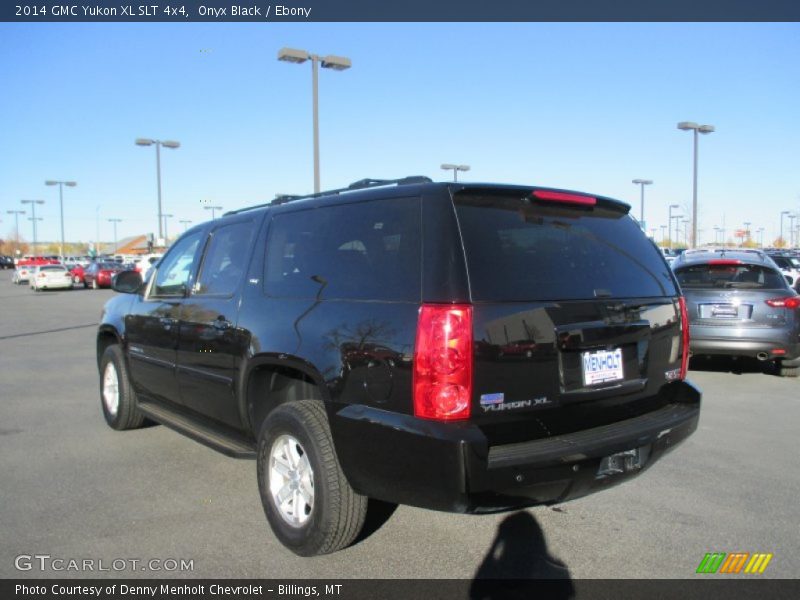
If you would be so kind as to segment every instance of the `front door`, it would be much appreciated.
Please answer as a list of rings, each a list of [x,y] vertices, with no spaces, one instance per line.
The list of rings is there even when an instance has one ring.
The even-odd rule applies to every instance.
[[[182,306],[177,357],[178,367],[177,373],[182,403],[191,410],[230,426],[241,428],[242,422],[236,397],[236,375],[249,344],[249,335],[237,328],[240,291],[250,258],[256,223],[251,215],[222,225],[212,231],[201,263],[197,279]]]
[[[202,230],[190,234],[176,242],[165,257],[143,296],[137,296],[127,316],[125,325],[131,378],[137,392],[149,398],[172,403],[180,403],[180,397],[175,373],[180,311],[194,270],[193,266],[202,237]]]

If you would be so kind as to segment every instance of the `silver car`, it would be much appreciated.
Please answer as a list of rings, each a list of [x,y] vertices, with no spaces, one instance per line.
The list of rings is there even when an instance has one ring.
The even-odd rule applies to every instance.
[[[796,377],[800,368],[800,298],[773,261],[762,253],[731,250],[715,250],[704,252],[692,252],[678,258],[672,266],[685,296],[690,324],[690,347],[693,354],[747,356],[775,362],[781,376]]]

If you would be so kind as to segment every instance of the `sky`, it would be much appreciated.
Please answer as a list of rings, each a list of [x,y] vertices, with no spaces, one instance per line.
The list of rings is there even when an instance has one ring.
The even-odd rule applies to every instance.
[[[226,210],[267,202],[277,194],[313,192],[311,66],[277,61],[278,49],[288,47],[351,58],[351,70],[320,70],[319,87],[321,189],[339,188],[359,179],[424,175],[446,181],[453,175],[440,169],[442,162],[471,165],[463,180],[559,187],[614,197],[632,204],[631,214],[639,219],[639,189],[633,178],[654,180],[645,190],[645,222],[660,241],[670,203],[681,206],[672,213],[692,216],[692,133],[677,130],[679,120],[713,125],[717,131],[699,139],[699,241],[714,241],[714,227],[725,227],[728,238],[748,220],[753,236],[763,226],[765,244],[778,237],[782,210],[800,214],[800,24],[590,23],[395,23],[0,23],[0,237],[13,237],[14,217],[5,211],[24,209],[21,199],[45,199],[37,209],[39,241],[60,239],[58,187],[45,187],[45,179],[77,180],[77,187],[64,189],[64,227],[67,242],[113,239],[112,219],[118,219],[118,238],[158,231],[155,148],[135,146],[136,137],[180,141],[180,149],[161,151],[163,213],[175,215],[166,222],[170,235],[183,230],[182,219],[198,223],[212,216],[203,206],[222,206]],[[21,236],[32,239],[30,210],[20,221]]]

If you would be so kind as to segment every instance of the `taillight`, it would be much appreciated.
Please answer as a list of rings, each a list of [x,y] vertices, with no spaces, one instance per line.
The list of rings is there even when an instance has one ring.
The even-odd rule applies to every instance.
[[[679,378],[683,381],[687,376],[690,352],[690,338],[688,312],[685,298],[680,296],[679,303],[681,316],[682,348],[681,362]]]
[[[420,308],[414,357],[413,388],[414,415],[418,417],[441,420],[469,419],[471,409],[473,346],[472,323],[472,307],[468,305],[440,305],[424,304]]]
[[[766,302],[769,306],[779,308],[784,308],[795,309],[800,308],[800,296],[790,296],[792,297],[779,298],[775,298],[766,300]]]

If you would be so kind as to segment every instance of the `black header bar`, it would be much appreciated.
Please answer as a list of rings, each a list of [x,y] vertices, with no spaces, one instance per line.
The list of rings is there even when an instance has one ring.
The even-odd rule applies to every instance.
[[[203,1],[174,1],[128,2],[124,0],[68,1],[61,2],[16,0],[0,5],[0,21],[13,22],[412,22],[652,22],[735,22],[756,21],[767,22],[800,20],[800,3],[796,0],[434,0],[305,0]]]

